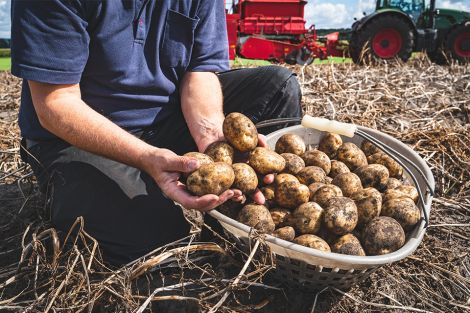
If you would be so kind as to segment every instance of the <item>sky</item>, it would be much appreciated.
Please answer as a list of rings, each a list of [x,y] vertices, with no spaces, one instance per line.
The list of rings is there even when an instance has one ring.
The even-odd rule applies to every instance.
[[[330,28],[347,28],[352,25],[354,17],[361,17],[363,11],[368,13],[374,10],[375,6],[375,0],[339,0],[335,1],[317,0],[308,0],[305,10],[305,15],[307,22],[306,28],[312,24],[316,25],[317,29]],[[10,38],[10,0],[0,0],[0,38]],[[470,0],[437,0],[438,7],[459,9],[470,12]]]

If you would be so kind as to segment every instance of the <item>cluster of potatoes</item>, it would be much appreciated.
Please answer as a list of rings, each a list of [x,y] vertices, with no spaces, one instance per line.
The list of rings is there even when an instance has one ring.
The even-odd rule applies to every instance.
[[[415,187],[404,183],[402,167],[390,157],[368,141],[363,141],[360,147],[350,142],[343,142],[340,135],[328,133],[322,138],[317,148],[309,150],[301,137],[294,134],[286,134],[279,138],[275,146],[275,151],[258,146],[258,135],[255,125],[241,113],[231,113],[226,118],[223,125],[224,135],[227,141],[214,143],[203,153],[189,153],[194,157],[198,158],[203,166],[187,177],[186,184],[189,191],[196,195],[219,194],[230,188],[236,188],[249,195],[259,187],[266,198],[266,204],[227,202],[218,208],[222,213],[264,233],[305,246],[323,251],[362,256],[387,254],[400,249],[405,243],[405,232],[410,231],[420,220],[422,214],[416,205],[418,193]],[[232,164],[236,153],[249,153],[247,162]],[[262,175],[276,174],[273,184],[264,185]]]

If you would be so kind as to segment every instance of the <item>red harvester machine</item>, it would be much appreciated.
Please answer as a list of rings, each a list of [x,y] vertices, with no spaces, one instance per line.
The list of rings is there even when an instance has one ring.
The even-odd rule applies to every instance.
[[[323,38],[318,38],[313,24],[310,28],[305,29],[304,8],[308,1],[300,0],[234,0],[226,2],[227,12],[226,17],[229,42],[230,59],[234,59],[236,55],[250,59],[272,60],[292,64],[309,64],[316,58],[325,59],[329,56],[344,56],[343,50],[336,49],[339,33],[332,33]]]

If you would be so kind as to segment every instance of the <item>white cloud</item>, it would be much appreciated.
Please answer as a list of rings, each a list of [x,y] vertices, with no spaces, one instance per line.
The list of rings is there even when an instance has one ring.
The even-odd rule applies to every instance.
[[[447,8],[465,11],[470,12],[470,4],[468,0],[464,1],[441,0],[438,0],[436,4],[437,8]]]
[[[311,24],[315,24],[319,28],[333,28],[342,27],[348,24],[349,20],[352,19],[345,4],[339,3],[318,3],[318,1],[309,1],[305,8],[305,18],[307,21],[307,27]]]
[[[10,38],[10,4],[11,6],[10,0],[0,0],[0,38]]]

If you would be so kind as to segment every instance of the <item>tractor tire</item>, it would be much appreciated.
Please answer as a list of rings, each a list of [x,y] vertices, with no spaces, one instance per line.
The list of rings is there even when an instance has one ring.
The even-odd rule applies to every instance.
[[[359,31],[352,36],[350,52],[352,58],[355,63],[366,63],[370,62],[375,63],[385,60],[400,58],[404,63],[411,57],[414,46],[414,32],[411,26],[401,17],[390,15],[385,15],[377,17],[368,23]]]
[[[459,25],[452,29],[448,34],[445,41],[445,47],[447,54],[449,58],[457,61],[463,64],[470,63],[470,22],[465,24]]]

